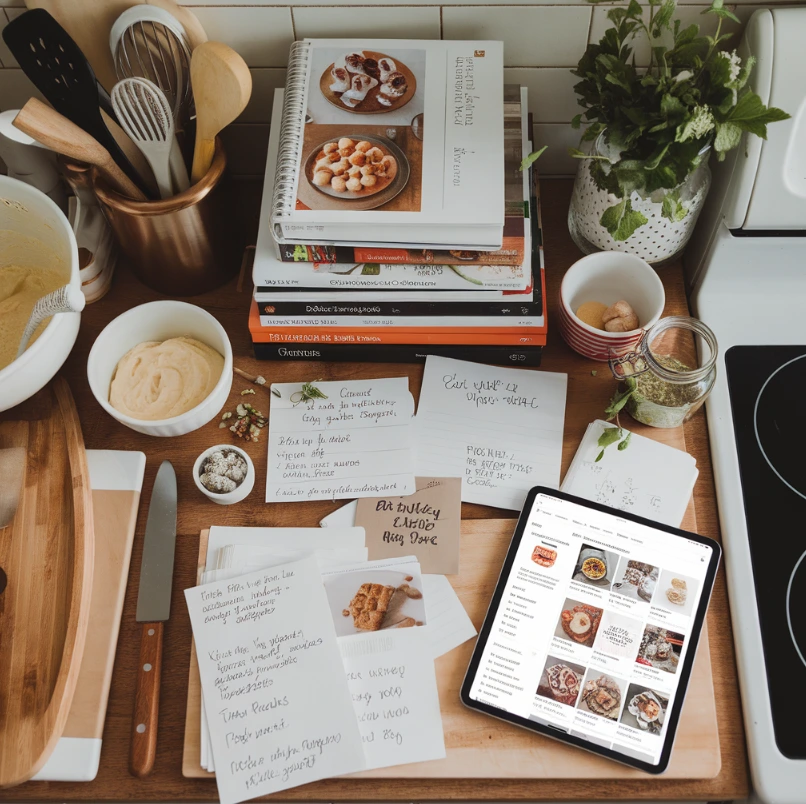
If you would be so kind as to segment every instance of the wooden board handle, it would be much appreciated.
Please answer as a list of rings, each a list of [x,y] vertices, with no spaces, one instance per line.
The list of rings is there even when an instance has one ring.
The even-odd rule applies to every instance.
[[[134,712],[132,726],[130,758],[130,772],[141,779],[151,773],[155,760],[158,728],[159,702],[163,640],[163,622],[143,624],[141,636],[140,659],[137,675]]]

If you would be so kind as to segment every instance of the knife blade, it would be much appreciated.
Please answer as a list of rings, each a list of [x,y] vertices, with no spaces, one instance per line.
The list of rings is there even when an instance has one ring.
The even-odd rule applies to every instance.
[[[139,664],[137,675],[130,752],[130,772],[142,779],[152,771],[156,754],[164,622],[169,620],[176,535],[177,499],[176,475],[171,463],[165,460],[158,470],[149,504],[140,574],[136,619],[142,626]]]

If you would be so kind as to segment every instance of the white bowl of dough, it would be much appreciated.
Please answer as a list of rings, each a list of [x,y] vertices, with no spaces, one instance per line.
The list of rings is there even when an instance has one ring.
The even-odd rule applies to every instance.
[[[53,201],[42,192],[18,180],[0,174],[0,412],[12,407],[27,399],[46,385],[64,363],[76,340],[80,322],[80,313],[61,313],[54,316],[41,328],[28,348],[18,359],[14,359],[19,341],[31,310],[36,299],[68,283],[80,291],[81,284],[76,240],[67,218]]]
[[[147,435],[163,437],[184,435],[200,428],[215,418],[226,402],[231,389],[233,364],[231,344],[223,327],[210,313],[198,306],[179,301],[165,300],[139,305],[113,319],[99,334],[89,354],[87,370],[90,387],[99,404],[118,421],[136,431]]]

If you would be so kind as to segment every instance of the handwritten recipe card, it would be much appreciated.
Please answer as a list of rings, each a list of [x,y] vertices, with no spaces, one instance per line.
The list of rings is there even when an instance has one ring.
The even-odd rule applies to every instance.
[[[366,764],[359,730],[317,562],[313,557],[232,579],[184,590],[195,638],[204,702],[215,759],[218,790],[222,804],[232,804],[328,777],[361,770]]]
[[[363,381],[335,382],[316,382],[316,388],[322,396],[307,398],[297,383],[273,384],[269,427],[266,502],[285,502],[377,496],[381,494],[408,495],[415,491],[411,444],[414,403],[406,377]]]
[[[370,560],[411,555],[418,557],[423,573],[458,574],[461,521],[461,478],[418,478],[416,482],[417,492],[407,497],[360,498],[356,509],[355,524],[365,529]]]
[[[416,441],[416,472],[418,476],[459,476],[463,479],[462,500],[513,510],[520,510],[530,488],[538,484],[554,488],[559,486],[567,383],[567,375],[542,371],[530,371],[490,366],[429,355],[426,364],[415,427]]]

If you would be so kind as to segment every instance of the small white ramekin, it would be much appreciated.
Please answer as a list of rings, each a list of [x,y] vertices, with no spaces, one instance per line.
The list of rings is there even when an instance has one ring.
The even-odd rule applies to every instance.
[[[632,254],[605,251],[589,255],[577,261],[566,272],[561,283],[558,327],[565,342],[578,353],[593,360],[606,362],[612,350],[619,353],[628,351],[638,343],[646,330],[659,320],[665,305],[665,292],[658,274],[647,262]],[[631,305],[639,320],[639,328],[626,332],[608,332],[591,327],[576,316],[575,312],[584,302],[597,301],[609,306],[620,300],[625,300]]]
[[[232,444],[220,444],[211,447],[200,454],[194,464],[193,471],[193,477],[196,487],[213,502],[223,505],[230,505],[241,501],[247,497],[253,489],[255,481],[255,468],[249,455],[242,449]],[[246,476],[240,485],[232,491],[227,493],[219,493],[213,492],[204,487],[200,480],[200,472],[203,461],[211,454],[219,450],[231,450],[236,452],[246,460],[247,466]]]
[[[87,371],[90,388],[101,407],[115,419],[134,430],[147,435],[163,437],[178,436],[197,430],[215,418],[226,402],[232,386],[233,360],[231,344],[224,328],[211,314],[199,306],[180,301],[162,300],[136,306],[112,320],[97,337],[88,357]],[[110,385],[119,361],[133,347],[145,341],[162,341],[179,336],[188,336],[204,343],[219,352],[225,358],[221,376],[208,397],[192,409],[178,416],[160,420],[139,420],[117,411],[109,402]]]

